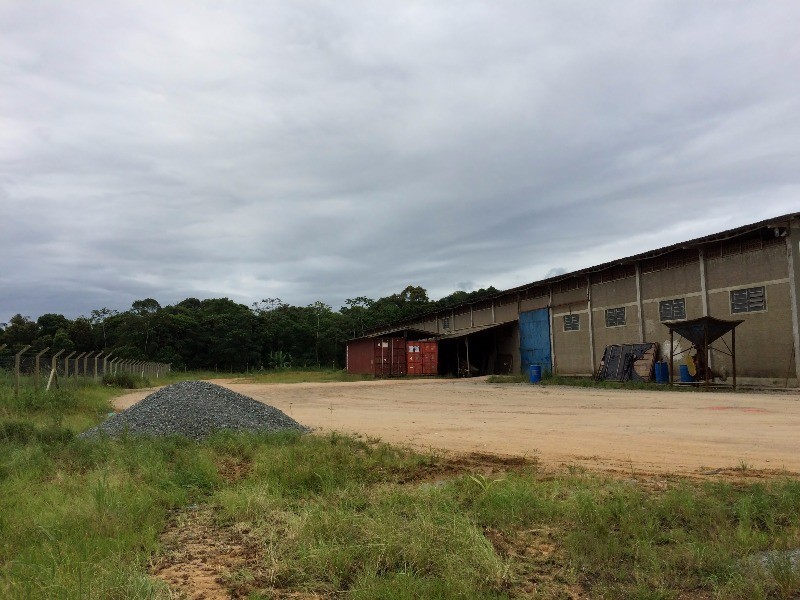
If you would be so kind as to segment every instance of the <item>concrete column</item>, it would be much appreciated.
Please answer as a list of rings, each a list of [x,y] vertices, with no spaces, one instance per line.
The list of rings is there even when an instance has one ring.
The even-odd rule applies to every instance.
[[[108,374],[108,367],[110,363],[109,359],[113,356],[113,352],[110,352],[103,357],[103,376],[105,377],[106,374]]]
[[[98,361],[105,351],[100,351],[94,358],[94,367],[93,376],[95,383],[98,379]]]
[[[643,344],[645,340],[644,318],[643,311],[642,295],[641,272],[641,266],[638,261],[635,265],[636,287],[637,304],[638,312],[639,339]]]
[[[50,347],[46,347],[45,349],[36,354],[35,359],[34,375],[35,381],[34,380],[35,389],[38,390],[40,386],[40,361],[42,356]]]
[[[81,361],[85,355],[87,353],[85,352],[80,354],[75,358],[75,373],[76,379],[80,374],[80,365]]]
[[[699,270],[701,294],[703,316],[709,316],[709,303],[707,281],[707,268],[705,258],[704,248],[702,246],[699,250]],[[707,358],[707,371],[713,371],[714,365],[714,353],[709,351]]]
[[[65,351],[66,350],[62,349],[52,356],[51,361],[51,371],[56,372],[57,370],[57,363],[58,359]]]
[[[587,298],[589,322],[588,324],[589,328],[588,332],[589,336],[590,352],[591,370],[593,376],[597,367],[595,357],[595,353],[593,335],[593,314],[592,303],[591,286],[590,275],[587,275]]]
[[[70,359],[78,352],[76,351],[72,351],[71,353],[67,355],[64,359],[64,378],[65,382],[68,379],[69,375],[69,369]]]
[[[703,316],[709,316],[709,305],[707,285],[707,274],[704,247],[699,249],[699,268],[700,284]]]
[[[792,324],[794,351],[794,361],[796,385],[800,388],[800,293],[798,293],[798,284],[800,280],[800,221],[795,218],[790,221],[788,232],[786,239],[791,308],[792,312]]]
[[[58,387],[57,379],[58,381],[57,372],[57,364],[58,358],[66,351],[63,349],[54,354],[51,358],[51,371],[46,389],[48,392],[53,382],[55,382]]]
[[[19,351],[15,356],[15,396],[19,395],[20,386],[21,368],[21,357],[30,347],[30,345],[27,345]]]

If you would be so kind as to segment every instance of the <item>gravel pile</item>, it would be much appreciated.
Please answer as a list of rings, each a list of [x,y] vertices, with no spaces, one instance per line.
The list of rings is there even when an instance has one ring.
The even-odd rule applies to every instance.
[[[281,411],[251,398],[216,385],[199,381],[187,381],[166,386],[148,396],[130,408],[111,417],[101,424],[83,433],[81,437],[93,437],[102,433],[114,437],[126,432],[131,435],[164,436],[179,434],[198,441],[220,430],[275,432],[285,430],[310,431]]]

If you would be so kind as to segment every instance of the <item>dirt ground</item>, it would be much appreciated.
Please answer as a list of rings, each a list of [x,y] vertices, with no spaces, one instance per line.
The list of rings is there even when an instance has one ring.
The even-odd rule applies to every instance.
[[[339,383],[277,384],[242,383],[234,379],[214,382],[279,408],[303,424],[322,432],[356,433],[421,450],[534,457],[547,465],[578,465],[592,469],[684,474],[706,474],[733,469],[800,473],[800,393],[660,392],[486,383],[482,378],[467,380],[387,380]],[[151,390],[126,394],[115,401],[116,409],[124,409],[146,396]]]

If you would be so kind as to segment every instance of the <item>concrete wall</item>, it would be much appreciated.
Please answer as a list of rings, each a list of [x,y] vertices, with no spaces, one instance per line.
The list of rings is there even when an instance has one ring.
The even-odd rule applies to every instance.
[[[699,293],[701,289],[700,272],[700,262],[648,273],[643,273],[641,277],[642,297],[650,299],[667,299],[680,297],[680,294]]]
[[[725,319],[740,319],[745,321],[737,329],[737,370],[740,377],[784,379],[788,376],[793,380],[796,376],[792,352],[793,343],[791,298],[789,280],[789,264],[785,244],[777,244],[759,251],[753,251],[706,260],[710,315]],[[731,290],[764,286],[766,297],[766,311],[732,314],[730,295]],[[716,354],[711,358],[715,371],[724,366],[730,373],[732,367],[730,358]],[[730,344],[730,336],[725,336],[725,340]]]
[[[645,341],[662,343],[670,338],[668,328],[660,321],[659,302],[684,298],[687,320],[704,316],[704,293],[707,297],[709,315],[724,319],[741,319],[745,321],[737,330],[737,369],[740,377],[765,378],[785,382],[787,373],[792,383],[796,381],[800,357],[792,357],[793,346],[800,345],[800,333],[796,315],[800,310],[800,294],[796,291],[800,277],[800,222],[796,221],[785,239],[764,241],[763,248],[758,238],[740,246],[716,246],[709,243],[704,249],[704,258],[697,260],[687,251],[689,263],[640,274],[639,278],[633,276],[591,285],[592,332],[589,327],[589,305],[586,287],[530,298],[511,292],[493,301],[486,301],[457,309],[454,313],[440,312],[439,331],[443,333],[440,317],[451,316],[451,331],[464,331],[493,324],[518,320],[519,312],[550,307],[555,371],[560,374],[588,374],[594,371],[607,345]],[[766,293],[767,311],[731,314],[730,295],[731,290],[764,285]],[[500,328],[495,339],[496,352],[513,355],[515,371],[519,369],[519,329],[516,323],[513,328]],[[606,327],[606,309],[625,306],[627,323],[623,326]],[[570,313],[580,315],[579,331],[564,331],[563,316]],[[731,369],[730,359],[713,353],[711,367]],[[435,317],[409,326],[437,332]],[[643,263],[641,268],[652,268],[653,262]],[[705,263],[705,291],[701,274]],[[595,359],[592,365],[592,344]]]
[[[570,310],[554,309],[552,315],[553,348],[554,360],[554,373],[559,374],[573,374],[590,375],[593,371],[591,363],[589,327],[589,319],[588,302],[574,304]],[[564,316],[570,314],[579,316],[579,329],[575,331],[564,331]]]
[[[702,317],[703,313],[702,299],[700,294],[696,292],[689,295],[676,292],[673,296],[655,299],[647,299],[643,300],[643,311],[645,322],[645,341],[652,342],[663,342],[669,340],[669,329],[661,322],[659,304],[661,300],[668,300],[681,298],[685,299],[686,319],[692,319]]]

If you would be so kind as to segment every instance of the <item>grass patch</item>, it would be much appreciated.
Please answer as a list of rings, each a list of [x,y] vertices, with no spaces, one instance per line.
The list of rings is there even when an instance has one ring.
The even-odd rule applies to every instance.
[[[16,398],[8,386],[0,386],[0,598],[168,598],[172,592],[148,573],[150,563],[165,551],[159,534],[197,503],[209,512],[209,536],[216,537],[213,528],[247,536],[250,551],[235,573],[220,579],[241,597],[262,598],[308,594],[358,599],[570,597],[576,590],[597,598],[674,598],[691,597],[741,599],[793,598],[800,594],[800,571],[784,551],[800,548],[800,481],[779,479],[757,483],[666,480],[655,486],[628,480],[622,481],[573,469],[543,473],[534,461],[499,471],[497,463],[470,467],[438,457],[404,451],[374,440],[365,441],[336,434],[320,436],[291,433],[267,435],[221,433],[199,444],[179,437],[155,440],[137,438],[82,440],[74,434],[104,418],[114,387],[84,385],[49,394],[27,389]]]
[[[108,374],[103,377],[102,383],[107,386],[112,386],[125,389],[138,389],[151,387],[152,383],[149,379],[142,376],[129,373],[118,373],[116,374]]]

